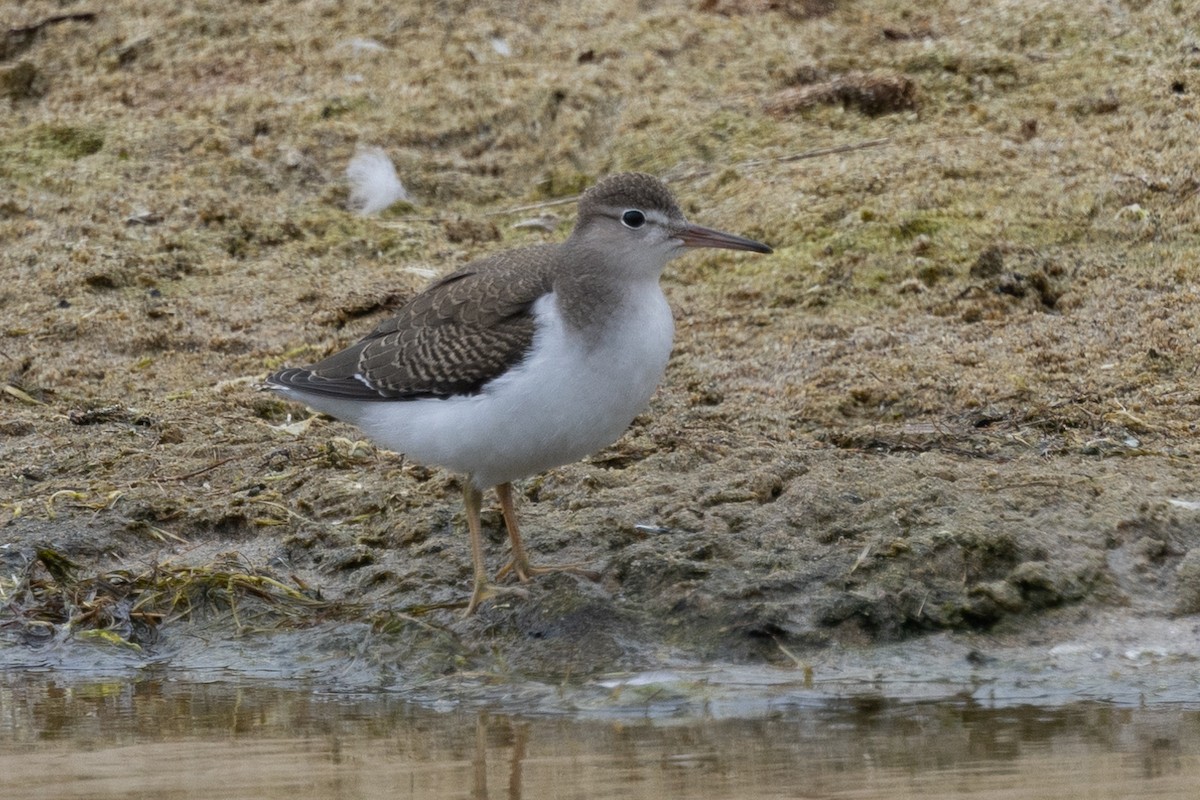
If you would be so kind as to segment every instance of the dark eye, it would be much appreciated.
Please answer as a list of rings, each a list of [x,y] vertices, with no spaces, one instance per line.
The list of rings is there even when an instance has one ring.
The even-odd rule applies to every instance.
[[[623,212],[621,219],[622,223],[627,227],[632,229],[636,229],[641,227],[645,224],[646,220],[644,213],[636,209],[630,209]]]

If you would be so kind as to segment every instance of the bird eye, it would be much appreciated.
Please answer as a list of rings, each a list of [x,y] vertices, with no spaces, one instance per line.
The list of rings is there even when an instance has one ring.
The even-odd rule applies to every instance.
[[[641,227],[645,224],[646,220],[644,213],[636,209],[630,209],[623,212],[621,219],[622,223],[627,227],[633,229],[637,229]]]

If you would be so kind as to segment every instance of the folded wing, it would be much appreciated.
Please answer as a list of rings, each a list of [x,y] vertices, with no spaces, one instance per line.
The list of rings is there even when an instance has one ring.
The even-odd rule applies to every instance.
[[[511,251],[470,264],[430,286],[359,342],[306,369],[288,368],[269,376],[268,383],[276,387],[339,398],[370,400],[391,400],[476,394],[489,382],[520,362],[532,347],[536,325],[531,309],[538,298],[552,290],[553,244]]]

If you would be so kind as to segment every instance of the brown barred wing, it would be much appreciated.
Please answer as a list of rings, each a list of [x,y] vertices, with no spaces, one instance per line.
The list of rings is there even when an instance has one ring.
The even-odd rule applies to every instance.
[[[308,392],[365,400],[410,399],[472,394],[522,360],[532,346],[536,327],[532,308],[537,299],[552,290],[551,264],[556,246],[549,245],[507,252],[469,265],[430,286],[361,341],[305,370],[284,370],[272,376],[270,382]]]

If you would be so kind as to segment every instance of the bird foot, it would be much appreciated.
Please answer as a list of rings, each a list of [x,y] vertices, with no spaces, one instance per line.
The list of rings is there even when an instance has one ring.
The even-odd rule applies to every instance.
[[[581,576],[593,581],[599,581],[601,577],[600,573],[589,569],[580,564],[574,564],[547,566],[534,566],[525,561],[520,561],[515,559],[510,561],[497,572],[496,580],[501,580],[510,574],[515,574],[521,583],[528,583],[534,576],[554,573],[565,572]]]
[[[529,595],[528,591],[519,587],[503,587],[485,582],[477,582],[463,616],[465,618],[473,616],[483,602],[502,596],[516,596],[522,599],[528,599]]]

